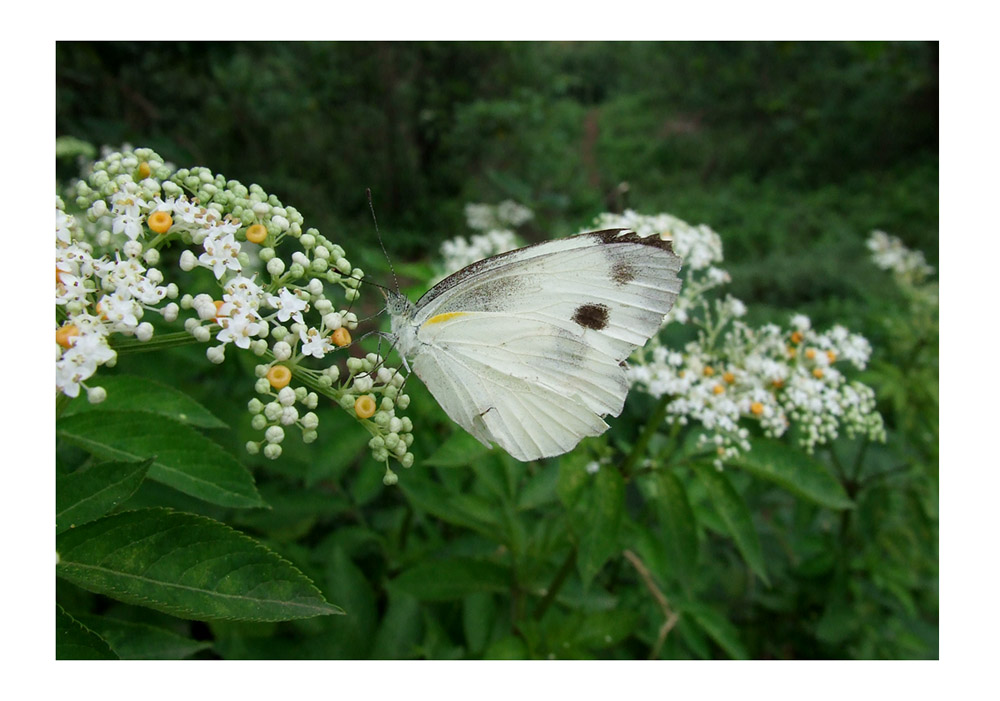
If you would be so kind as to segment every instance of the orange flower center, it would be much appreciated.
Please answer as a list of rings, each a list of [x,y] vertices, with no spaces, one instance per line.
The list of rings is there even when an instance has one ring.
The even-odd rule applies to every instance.
[[[72,339],[80,334],[78,327],[72,324],[67,324],[57,329],[56,334],[56,340],[58,344],[64,348],[70,348],[73,342]]]
[[[169,230],[173,223],[172,218],[166,211],[157,211],[148,216],[147,223],[150,229],[156,233],[163,234]]]
[[[351,342],[351,334],[346,328],[342,327],[335,330],[331,336],[331,340],[333,344],[339,347],[343,347],[349,345]]]
[[[271,367],[266,376],[272,387],[279,390],[285,387],[289,384],[292,375],[291,371],[288,367],[281,365],[276,365]]]
[[[370,395],[365,395],[358,398],[355,402],[354,406],[356,414],[359,418],[366,419],[374,415],[376,410],[376,404],[374,398]]]
[[[259,223],[251,226],[247,229],[246,236],[247,240],[253,243],[260,244],[267,238],[267,231],[266,227]]]

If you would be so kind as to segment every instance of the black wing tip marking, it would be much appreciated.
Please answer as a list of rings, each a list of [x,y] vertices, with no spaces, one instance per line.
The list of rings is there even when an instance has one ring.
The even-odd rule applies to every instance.
[[[641,236],[633,230],[625,228],[617,228],[585,233],[579,236],[586,236],[597,237],[605,244],[628,243],[643,245],[673,253],[672,238],[664,238],[658,235]]]
[[[420,306],[429,302],[444,292],[475,276],[485,268],[501,260],[514,256],[525,250],[559,241],[561,239],[551,239],[499,254],[473,263],[449,275],[425,293],[418,301],[416,306]],[[583,233],[568,237],[568,239],[587,237],[596,238],[603,244],[613,244],[634,243],[665,251],[673,255],[672,238],[665,239],[658,235],[640,236],[633,230],[626,228],[615,228]],[[615,280],[620,286],[629,282],[636,276],[634,269],[624,267],[613,271],[616,276]]]

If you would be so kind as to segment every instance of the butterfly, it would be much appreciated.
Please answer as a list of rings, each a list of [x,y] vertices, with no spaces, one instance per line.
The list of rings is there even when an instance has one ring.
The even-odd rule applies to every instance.
[[[583,437],[600,435],[609,427],[603,417],[620,415],[629,387],[625,358],[657,332],[680,290],[680,258],[674,253],[669,236],[641,236],[628,229],[608,229],[535,244],[476,262],[440,281],[414,304],[400,293],[386,292],[392,340],[404,361],[417,374],[450,418],[489,448],[494,442],[518,460],[527,461],[563,454],[574,448]]]

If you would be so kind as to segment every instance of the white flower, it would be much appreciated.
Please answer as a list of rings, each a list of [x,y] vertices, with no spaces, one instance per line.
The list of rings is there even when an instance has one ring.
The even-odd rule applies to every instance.
[[[790,323],[792,327],[800,331],[808,331],[811,327],[811,322],[808,316],[797,314],[792,316]]]
[[[262,329],[262,323],[251,308],[233,308],[231,315],[218,317],[218,322],[222,328],[215,337],[220,343],[225,344],[232,342],[238,347],[245,349],[249,348],[252,337],[259,335]],[[220,309],[220,313],[227,311],[224,304]]]
[[[240,244],[236,241],[233,233],[222,233],[218,236],[208,236],[203,240],[204,253],[199,256],[199,263],[205,267],[210,268],[217,279],[221,279],[227,270],[240,271],[242,266],[238,259]],[[213,227],[220,230],[224,227]]]
[[[882,231],[876,230],[871,233],[867,243],[868,248],[873,252],[872,259],[879,268],[892,271],[898,275],[919,281],[933,273],[935,269],[927,264],[923,252],[911,250],[905,246],[898,237],[891,236]]]
[[[138,193],[127,190],[120,190],[111,195],[112,230],[114,234],[123,233],[133,241],[143,233],[142,224],[142,210],[148,207],[147,203]]]
[[[513,231],[502,229],[493,229],[484,234],[475,234],[468,239],[459,236],[444,242],[441,246],[444,274],[441,278],[485,258],[516,249],[519,245],[516,236]]]
[[[70,397],[78,396],[81,383],[93,375],[99,366],[104,364],[116,357],[115,352],[108,346],[103,329],[98,325],[89,325],[81,320],[78,326],[80,334],[73,339],[71,347],[65,350],[56,363],[56,385],[58,390]]]
[[[77,226],[75,218],[57,207],[56,212],[56,241],[68,245],[71,243],[73,229]]]
[[[304,329],[300,328],[299,335],[302,342],[301,353],[317,358],[323,358],[327,352],[331,352],[334,348],[329,336],[321,335],[318,330],[314,328]]]
[[[142,310],[138,303],[133,299],[126,289],[118,289],[112,294],[106,295],[101,298],[96,306],[100,314],[110,322],[113,330],[128,333],[134,332],[139,323],[138,318],[142,317]]]
[[[266,301],[269,306],[277,310],[277,318],[282,323],[294,320],[299,323],[304,323],[302,312],[308,311],[309,307],[308,303],[298,297],[291,291],[287,287],[283,287],[278,291],[278,295],[268,295]]]

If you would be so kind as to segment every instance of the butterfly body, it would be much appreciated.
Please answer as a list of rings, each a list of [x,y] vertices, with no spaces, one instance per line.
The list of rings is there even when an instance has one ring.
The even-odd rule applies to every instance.
[[[680,260],[673,252],[669,239],[640,236],[619,228],[540,243],[479,261],[444,279],[413,304],[400,295],[389,295],[388,306],[396,348],[453,420],[488,447],[493,441],[522,462],[569,452],[584,436],[598,435],[608,428],[603,417],[621,413],[628,387],[624,360],[657,331],[680,289]]]

